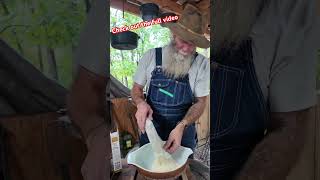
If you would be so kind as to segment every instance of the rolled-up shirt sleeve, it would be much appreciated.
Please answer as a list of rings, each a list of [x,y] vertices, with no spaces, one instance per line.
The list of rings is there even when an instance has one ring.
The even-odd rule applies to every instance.
[[[206,57],[202,62],[200,66],[198,71],[198,75],[195,82],[195,88],[194,95],[195,97],[199,97],[208,96],[210,92],[210,64],[208,59]]]
[[[133,77],[133,81],[138,84],[142,86],[145,86],[147,82],[147,78],[148,66],[149,66],[151,61],[153,60],[152,55],[152,51],[151,49],[147,51],[139,61],[138,64],[136,71]]]
[[[277,2],[279,8],[277,13],[279,14],[278,20],[280,21],[280,30],[281,34],[278,41],[274,60],[271,65],[271,69],[269,77],[269,100],[272,112],[285,112],[301,110],[315,105],[316,101],[316,69],[317,57],[319,46],[318,41],[319,23],[315,8],[315,0],[297,0],[295,1],[287,0]]]

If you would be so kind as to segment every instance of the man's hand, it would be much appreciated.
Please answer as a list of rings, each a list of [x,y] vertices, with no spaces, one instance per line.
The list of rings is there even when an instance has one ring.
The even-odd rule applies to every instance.
[[[179,123],[171,132],[167,141],[164,146],[164,148],[167,152],[172,153],[176,151],[179,147],[181,144],[181,142],[184,130],[186,125],[194,123],[201,115],[202,114],[204,110],[206,105],[206,101],[208,96],[203,96],[205,97],[197,97],[197,99],[196,103],[192,105],[183,119],[183,123]]]
[[[147,118],[153,119],[152,118],[152,114],[153,112],[151,108],[145,101],[141,101],[138,105],[137,103],[137,111],[135,115],[135,117],[136,117],[139,129],[144,133],[145,133],[145,123]]]
[[[243,168],[236,178],[236,180],[271,180],[269,179],[279,180],[286,179],[287,176],[290,170],[295,164],[304,146],[306,140],[306,136],[308,121],[315,117],[311,108],[305,110],[290,112],[285,112],[271,113],[269,132],[265,138],[256,146],[254,150],[251,154]]]
[[[165,144],[164,147],[165,151],[167,151],[169,153],[173,153],[181,146],[181,142],[185,126],[181,123],[179,123],[171,132],[168,139]]]
[[[106,128],[108,127],[105,125],[101,125],[103,126],[99,127],[92,132],[90,134],[86,141],[86,144],[88,149],[88,153],[82,165],[81,170],[83,176],[85,180],[105,180],[110,179],[110,161],[111,157],[110,138],[110,130]]]
[[[152,114],[153,112],[149,104],[144,100],[143,88],[144,87],[136,83],[135,82],[131,91],[131,95],[133,100],[137,107],[137,111],[135,115],[135,116],[137,120],[138,126],[142,133],[145,133],[145,123],[147,118],[153,119],[152,118]]]

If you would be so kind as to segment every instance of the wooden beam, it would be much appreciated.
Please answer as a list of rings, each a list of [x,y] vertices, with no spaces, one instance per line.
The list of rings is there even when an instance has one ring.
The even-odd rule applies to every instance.
[[[181,15],[183,8],[183,6],[176,3],[176,0],[136,0],[139,1],[141,3],[154,3],[158,5],[162,11],[166,11],[173,12],[179,15]],[[200,9],[201,12],[207,13],[208,23],[209,25],[210,23],[210,0],[203,0],[197,3],[191,3],[193,4]],[[206,34],[210,34],[210,33],[207,29]],[[192,1],[194,0],[190,0]]]
[[[183,9],[183,6],[178,4],[177,1],[178,0],[136,0],[142,3],[154,3],[158,5],[163,11],[168,11],[175,12],[175,13],[180,15]],[[197,7],[202,11],[204,11],[210,8],[210,0],[201,0],[200,2],[196,2],[193,0],[192,0],[187,1],[194,5]]]
[[[144,3],[154,3],[158,5],[162,11],[171,12],[173,12],[179,15],[180,15],[183,9],[183,7],[175,2],[176,1],[166,0],[138,0],[139,2]]]
[[[201,1],[195,4],[201,11],[208,11],[206,10],[210,9],[210,0],[201,0]]]
[[[195,2],[195,0],[189,0],[188,2],[195,5],[203,14],[207,21],[206,23],[206,27],[204,28],[206,28],[205,33],[206,37],[210,37],[210,32],[208,28],[209,25],[210,27],[210,6],[211,8],[210,0],[202,0],[198,2]]]
[[[181,15],[183,8],[183,6],[176,3],[176,0],[129,0],[135,2],[142,4],[147,3],[154,3],[158,5],[161,10],[162,11],[169,12],[173,12],[179,15]],[[208,13],[207,16],[208,20],[208,24],[210,24],[210,0],[203,0],[197,3],[191,3],[197,6],[202,12]],[[139,6],[131,3],[126,0],[125,1],[125,3],[124,8],[126,12],[139,16],[140,16],[140,11]],[[123,10],[123,5],[121,0],[111,0],[110,2],[110,6],[116,9]],[[208,36],[210,35],[210,31],[206,30],[206,35]]]
[[[124,10],[127,12],[137,16],[140,16],[140,11],[139,6],[129,3],[125,0],[124,6]],[[111,0],[110,3],[110,7],[123,11],[123,1],[121,0]]]

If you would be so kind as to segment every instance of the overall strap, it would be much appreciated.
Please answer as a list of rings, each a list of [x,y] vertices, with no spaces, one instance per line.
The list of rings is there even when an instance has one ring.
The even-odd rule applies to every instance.
[[[157,66],[162,66],[162,48],[160,47],[158,48],[156,48],[156,66],[159,67]]]
[[[193,59],[191,65],[192,66],[194,62],[198,55],[198,51],[197,53],[196,51]]]
[[[195,52],[195,56],[194,59],[196,59],[198,55],[198,52]]]

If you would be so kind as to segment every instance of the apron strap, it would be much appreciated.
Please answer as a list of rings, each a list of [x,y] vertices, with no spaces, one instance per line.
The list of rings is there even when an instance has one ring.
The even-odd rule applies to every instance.
[[[159,67],[157,66],[162,66],[162,48],[160,47],[158,48],[156,48],[156,66]]]

